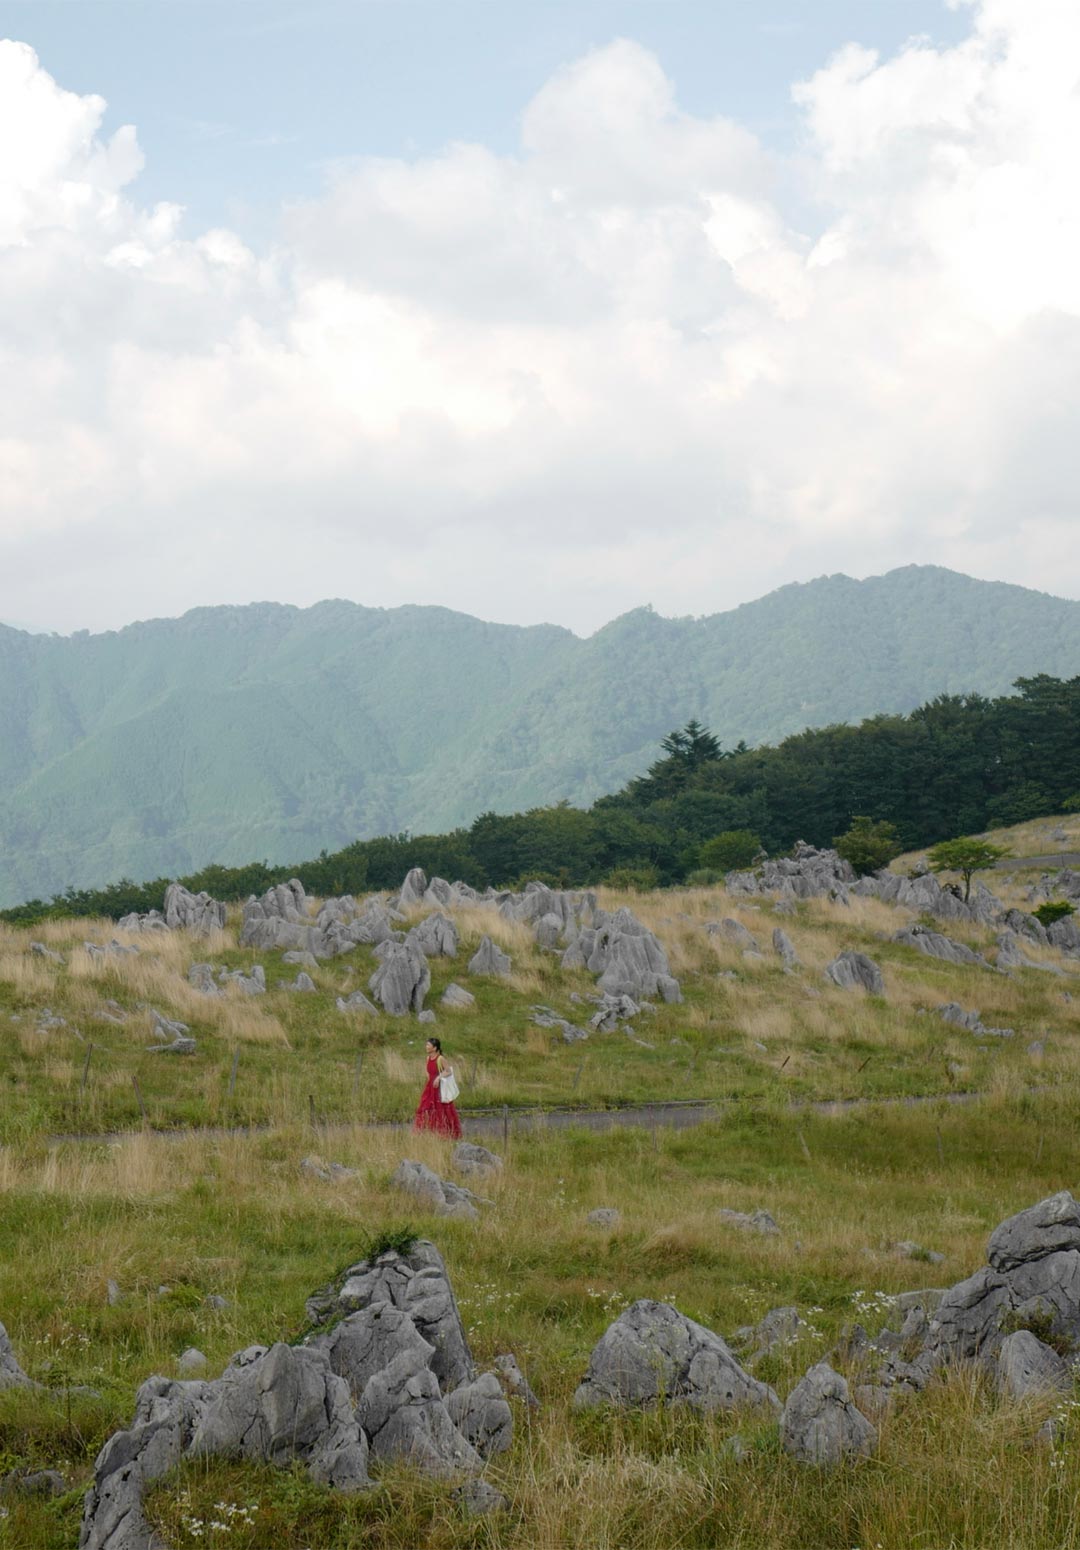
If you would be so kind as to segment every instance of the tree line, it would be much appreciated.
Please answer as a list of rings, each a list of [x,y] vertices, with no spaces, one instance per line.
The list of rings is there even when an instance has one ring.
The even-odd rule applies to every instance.
[[[470,826],[439,835],[396,834],[357,842],[292,866],[257,862],[238,867],[209,866],[179,880],[192,890],[235,902],[295,875],[310,893],[324,896],[396,888],[410,867],[477,886],[515,887],[534,877],[564,887],[604,882],[662,886],[706,878],[729,865],[747,864],[758,849],[782,855],[800,839],[829,846],[858,816],[892,826],[903,851],[1058,812],[1080,803],[1080,676],[1066,680],[1040,675],[1017,680],[1012,696],[941,695],[906,715],[879,715],[860,723],[804,731],[773,746],[725,748],[695,720],[663,740],[663,756],[642,776],[583,810],[562,802],[513,814],[482,813]],[[30,922],[53,915],[110,915],[160,908],[169,878],[140,884],[125,880],[100,889],[70,889],[49,901],[36,900],[0,913],[8,922]]]

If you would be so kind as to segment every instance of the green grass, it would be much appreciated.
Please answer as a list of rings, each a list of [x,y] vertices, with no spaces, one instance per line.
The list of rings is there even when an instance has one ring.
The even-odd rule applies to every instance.
[[[136,1387],[195,1344],[216,1374],[240,1347],[302,1334],[305,1297],[375,1245],[415,1230],[443,1250],[478,1362],[512,1349],[543,1401],[538,1415],[519,1414],[514,1449],[487,1471],[512,1504],[498,1519],[468,1519],[449,1490],[401,1468],[381,1472],[372,1493],[347,1501],[295,1474],[220,1463],[187,1467],[155,1490],[150,1508],[170,1546],[245,1550],[419,1546],[497,1550],[659,1550],[666,1546],[888,1550],[1080,1550],[1080,1451],[1068,1426],[1055,1452],[1030,1445],[1048,1407],[1007,1405],[972,1375],[958,1374],[887,1417],[874,1460],[825,1477],[782,1458],[771,1427],[668,1410],[643,1416],[581,1415],[569,1403],[593,1345],[620,1310],[637,1297],[663,1298],[725,1336],[779,1305],[796,1304],[807,1331],[759,1370],[783,1397],[852,1321],[881,1325],[884,1294],[956,1282],[982,1264],[989,1231],[1007,1215],[1075,1182],[1075,1140],[1080,1123],[1074,984],[1032,971],[1013,977],[937,964],[887,940],[902,920],[875,900],[843,908],[815,902],[781,918],[806,967],[787,977],[767,954],[774,915],[708,892],[634,899],[664,940],[687,999],[636,1020],[646,1050],[619,1032],[567,1047],[527,1021],[534,1002],[582,1022],[590,977],[566,975],[511,928],[502,933],[516,965],[511,982],[469,980],[464,970],[481,925],[470,918],[457,962],[434,960],[431,1003],[452,977],[477,994],[472,1012],[439,1014],[438,1030],[464,1079],[464,1108],[578,1102],[591,1106],[705,1096],[722,1104],[719,1122],[690,1128],[511,1132],[504,1171],[483,1188],[493,1201],[477,1225],[428,1217],[388,1186],[395,1164],[408,1155],[448,1172],[447,1143],[366,1120],[410,1117],[421,1083],[424,1028],[411,1019],[348,1019],[333,997],[366,981],[374,960],[364,951],[315,970],[319,995],[201,1002],[185,984],[191,960],[251,965],[228,937],[210,949],[174,936],[103,972],[79,957],[86,926],[49,926],[49,938],[70,960],[62,969],[30,957],[18,932],[0,936],[0,1035],[6,1087],[0,1167],[0,1314],[22,1363],[50,1394],[0,1393],[0,1469],[61,1467],[73,1490],[54,1504],[4,1499],[0,1547],[65,1550],[77,1544],[82,1492],[103,1439],[129,1421]],[[886,1000],[829,990],[819,971],[845,945],[870,952],[884,968]],[[140,1000],[191,1023],[200,1047],[193,1059],[144,1054],[150,1031]],[[952,999],[1018,1031],[1013,1041],[978,1041],[924,1011]],[[702,922],[734,913],[759,937],[767,956],[757,963],[706,937]],[[762,1206],[781,1224],[779,1239],[725,1228],[716,1211]],[[328,1185],[299,1170],[312,1150],[357,1171]],[[811,1099],[916,1096],[928,1101],[814,1109]],[[116,1140],[51,1142],[50,1132],[128,1130]],[[892,1252],[901,1239],[946,1255],[940,1266]],[[622,1218],[611,1231],[586,1225],[593,1206],[617,1206]],[[94,1017],[108,997],[132,1012],[121,1028]],[[38,1035],[32,1015],[48,1005],[68,1026]],[[139,1082],[156,1134],[142,1130],[131,1075]],[[989,933],[952,927],[948,933],[989,949]],[[269,984],[295,973],[262,954]],[[309,1128],[309,1102],[338,1128]],[[79,1091],[88,1040],[95,1045],[84,1092]],[[1026,1053],[1032,1037],[1047,1042],[1041,1062]],[[956,1089],[982,1092],[973,1102],[949,1102]],[[236,1093],[227,1088],[238,1049]]]

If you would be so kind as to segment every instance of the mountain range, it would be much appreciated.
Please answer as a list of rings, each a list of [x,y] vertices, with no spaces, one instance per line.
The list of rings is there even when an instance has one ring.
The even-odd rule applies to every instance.
[[[486,810],[511,811],[560,800],[584,804],[646,769],[665,734],[696,716],[727,744],[773,741],[804,728],[910,709],[941,692],[1003,693],[1018,676],[1080,674],[1080,603],[930,567],[911,566],[859,582],[839,574],[788,586],[727,613],[669,620],[644,607],[621,616],[585,640],[560,627],[495,625],[439,607],[366,608],[343,600],[302,608],[269,603],[208,608],[100,634],[36,635],[0,625],[0,907],[75,886],[187,873],[209,862],[296,861],[373,834],[452,829]]]

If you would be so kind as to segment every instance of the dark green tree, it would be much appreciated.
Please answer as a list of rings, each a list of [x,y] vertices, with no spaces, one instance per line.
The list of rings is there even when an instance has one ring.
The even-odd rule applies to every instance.
[[[863,814],[852,817],[850,827],[833,841],[836,851],[862,876],[875,872],[885,867],[901,851],[900,841],[895,825],[885,820],[876,820]]]
[[[937,873],[952,871],[958,872],[964,880],[964,899],[966,903],[970,896],[971,881],[976,872],[992,868],[997,861],[1010,853],[1008,848],[971,838],[962,838],[940,842],[929,850],[928,859],[931,869]]]

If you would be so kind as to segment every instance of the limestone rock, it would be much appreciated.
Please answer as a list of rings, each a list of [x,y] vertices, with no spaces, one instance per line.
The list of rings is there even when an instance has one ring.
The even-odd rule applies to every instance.
[[[379,1015],[379,1010],[361,990],[355,990],[346,997],[337,997],[336,1002],[337,1009],[342,1012],[355,1012],[374,1015]]]
[[[1007,930],[998,934],[996,966],[999,970],[1010,970],[1020,968],[1028,968],[1059,975],[1063,972],[1056,964],[1045,963],[1036,961],[1027,956],[1022,950],[1019,939],[1014,932]]]
[[[775,927],[772,936],[772,943],[774,951],[781,959],[786,971],[790,971],[799,966],[800,962],[798,955],[791,940],[781,928]]]
[[[457,955],[459,944],[458,931],[453,921],[441,911],[437,911],[427,917],[407,935],[406,942],[415,942],[425,957],[442,956],[452,958]]]
[[[679,983],[671,976],[667,957],[658,939],[625,907],[609,915],[600,910],[594,914],[594,925],[581,933],[581,944],[587,968],[598,977],[598,990],[611,995],[626,995],[638,1001],[659,996],[668,1003],[682,1001]]]
[[[209,936],[212,932],[224,929],[226,921],[226,905],[213,899],[205,891],[195,895],[175,881],[167,887],[164,898],[163,909],[165,924],[169,930],[183,929],[198,935]]]
[[[391,1177],[391,1185],[412,1195],[438,1215],[475,1220],[479,1218],[478,1204],[484,1203],[471,1191],[450,1181],[442,1180],[424,1163],[403,1159]]]
[[[661,1400],[705,1412],[744,1407],[780,1408],[775,1393],[743,1371],[722,1338],[681,1314],[668,1304],[644,1299],[633,1303],[609,1328],[592,1352],[586,1376],[574,1395],[574,1405],[580,1408],[608,1403],[626,1407],[647,1406]]]
[[[817,849],[800,840],[796,844],[790,856],[773,861],[764,859],[756,870],[730,873],[724,878],[728,893],[751,895],[771,894],[790,899],[824,897],[846,904],[849,890],[855,879],[854,870],[833,850]]]
[[[250,975],[246,975],[239,969],[233,971],[221,970],[218,976],[219,982],[225,985],[231,984],[236,985],[243,994],[251,996],[264,994],[266,990],[265,969],[260,965],[254,965]]]
[[[188,1347],[177,1360],[177,1370],[182,1378],[201,1376],[206,1370],[208,1363],[206,1356],[195,1347]]]
[[[408,940],[402,943],[387,943],[385,952],[378,967],[369,981],[369,988],[388,1014],[398,1016],[423,1010],[423,1003],[431,983],[431,976],[425,955],[415,943]]]
[[[755,1232],[764,1236],[780,1236],[780,1229],[771,1214],[760,1207],[751,1213],[744,1213],[728,1208],[719,1208],[716,1214],[721,1221],[742,1231]]]
[[[524,1375],[514,1355],[509,1352],[495,1356],[494,1366],[508,1395],[522,1399],[530,1408],[539,1409],[540,1403]]]
[[[964,944],[954,941],[940,933],[932,931],[922,925],[917,924],[896,933],[893,938],[895,942],[908,946],[924,954],[953,964],[986,967],[986,961],[978,954]]]
[[[718,938],[743,950],[759,951],[758,943],[750,931],[740,922],[733,918],[727,917],[718,922],[711,921],[706,924],[706,931],[709,936]]]
[[[203,995],[215,997],[223,994],[214,977],[213,967],[208,963],[194,963],[189,968],[187,978],[192,987]]]
[[[428,1475],[443,1476],[461,1473],[481,1473],[482,1459],[456,1427],[443,1400],[436,1375],[414,1351],[404,1351],[371,1377],[360,1397],[356,1413],[370,1442],[372,1457],[382,1460],[404,1460]]]
[[[1006,1271],[1054,1253],[1080,1250],[1080,1205],[1068,1191],[1061,1191],[1034,1206],[1021,1211],[1003,1222],[993,1231],[989,1240],[987,1257],[990,1265],[997,1270]]]
[[[511,958],[495,945],[490,936],[484,935],[478,949],[469,962],[468,969],[471,974],[506,977],[510,975],[512,967]]]
[[[884,983],[880,968],[867,955],[851,950],[846,950],[825,967],[824,975],[833,983],[843,989],[861,988],[874,995],[884,995]]]
[[[482,1177],[501,1174],[503,1167],[503,1159],[483,1146],[471,1142],[460,1141],[454,1147],[451,1159],[453,1165],[462,1175]]]
[[[335,1283],[310,1297],[305,1308],[313,1324],[318,1326],[381,1303],[406,1312],[425,1341],[435,1350],[429,1362],[446,1393],[474,1377],[474,1368],[464,1329],[443,1260],[434,1244],[421,1238],[405,1254],[390,1250],[374,1260],[363,1260],[348,1268]]]
[[[299,971],[295,979],[291,982],[279,981],[279,988],[296,993],[314,993],[317,988],[308,974],[303,971]]]
[[[43,943],[39,941],[31,941],[28,949],[30,953],[58,966],[63,966],[66,961],[62,955],[50,949]]]
[[[998,1388],[1010,1398],[1020,1400],[1029,1396],[1072,1391],[1072,1380],[1068,1366],[1059,1354],[1029,1331],[1021,1330],[1006,1336],[997,1354],[996,1371]]]
[[[452,1495],[468,1516],[478,1516],[505,1510],[511,1505],[506,1497],[486,1480],[474,1478],[455,1488]]]
[[[400,911],[406,910],[422,903],[428,887],[428,881],[425,873],[421,868],[417,867],[410,870],[407,874],[395,902],[395,908]]]
[[[846,1381],[825,1362],[813,1366],[788,1398],[781,1420],[781,1444],[785,1452],[803,1462],[820,1466],[834,1466],[846,1458],[871,1455],[877,1446],[877,1431],[852,1402]]]
[[[0,1323],[0,1390],[14,1388],[34,1388],[41,1387],[33,1382],[22,1369],[16,1358],[5,1328]]]
[[[452,981],[444,991],[440,999],[440,1005],[447,1008],[458,1009],[464,1009],[475,1005],[475,997],[469,992]]]
[[[608,1207],[599,1207],[589,1211],[586,1220],[588,1225],[601,1228],[612,1228],[618,1225],[621,1219],[621,1214],[616,1208]]]
[[[481,1457],[486,1458],[508,1450],[512,1442],[513,1416],[498,1379],[493,1372],[483,1374],[474,1381],[460,1386],[449,1394],[446,1401],[447,1410],[456,1427]]]

